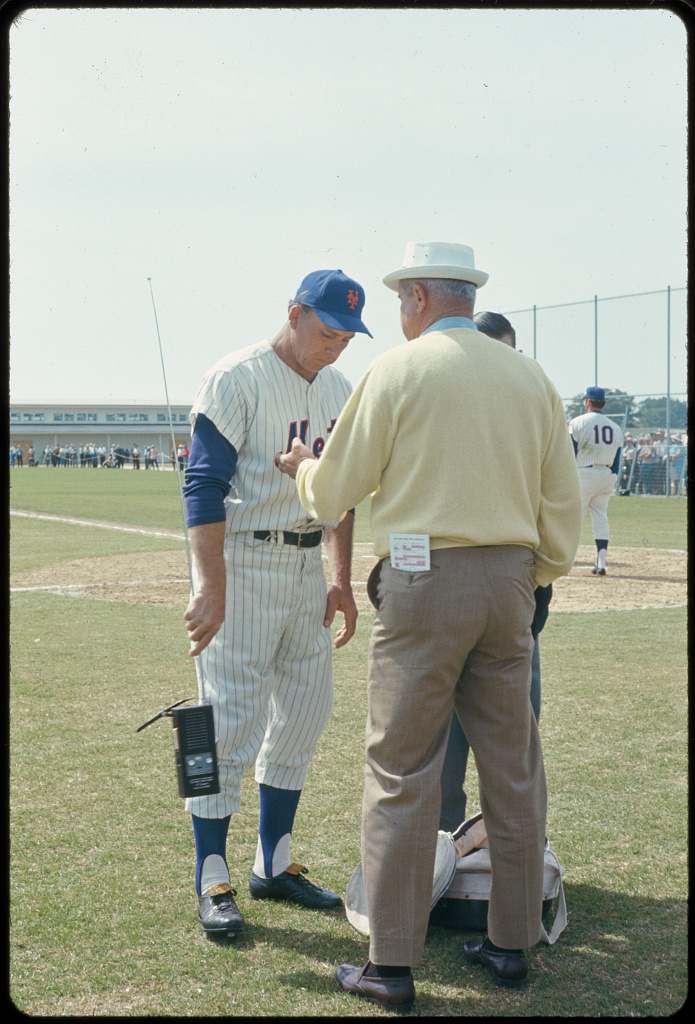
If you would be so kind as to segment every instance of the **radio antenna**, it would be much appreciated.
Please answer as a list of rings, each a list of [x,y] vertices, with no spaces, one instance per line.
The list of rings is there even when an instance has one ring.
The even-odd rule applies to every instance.
[[[160,356],[171,436],[174,467],[178,481],[188,566],[190,584],[192,594],[195,593],[185,510],[185,505],[179,465],[177,456],[172,414],[169,399],[163,353],[160,333],[154,296],[150,276],[148,279],[158,340]]]
[[[199,702],[197,706],[185,708],[180,706],[193,698],[185,698],[176,702],[139,727],[138,733],[162,716],[172,716],[179,795],[184,798],[217,794],[220,790],[213,706],[204,700],[203,674],[201,665],[196,655],[195,665],[198,684]],[[162,346],[155,301],[150,276],[148,279],[158,340],[172,443],[172,454],[178,481],[187,557],[191,594],[195,592],[193,577],[182,481],[176,450],[176,444]]]

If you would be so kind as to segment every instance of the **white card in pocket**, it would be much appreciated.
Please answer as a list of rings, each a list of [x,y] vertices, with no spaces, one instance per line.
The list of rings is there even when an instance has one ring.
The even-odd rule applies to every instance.
[[[390,534],[390,565],[395,569],[413,572],[429,571],[430,567],[430,540],[429,535],[415,534]]]

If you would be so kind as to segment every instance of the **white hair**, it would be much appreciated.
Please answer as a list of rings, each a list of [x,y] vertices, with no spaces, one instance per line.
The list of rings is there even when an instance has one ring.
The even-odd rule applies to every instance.
[[[461,300],[468,304],[473,305],[476,297],[477,287],[471,282],[456,279],[442,278],[428,278],[416,279],[404,279],[399,282],[403,287],[407,296],[412,295],[413,284],[418,284],[426,287],[435,297],[446,296],[452,296]]]

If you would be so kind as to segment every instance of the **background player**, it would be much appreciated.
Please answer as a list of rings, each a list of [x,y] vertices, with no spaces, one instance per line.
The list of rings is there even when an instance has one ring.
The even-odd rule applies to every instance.
[[[597,549],[597,560],[591,571],[593,575],[606,575],[606,556],[609,538],[609,525],[607,515],[608,504],[615,487],[615,482],[620,466],[620,457],[623,435],[620,427],[601,412],[605,405],[605,390],[599,387],[588,387],[584,396],[585,414],[570,420],[569,431],[574,447],[581,486],[582,504],[582,520],[590,510],[593,533]]]
[[[354,634],[357,614],[350,583],[353,515],[339,523],[314,520],[301,506],[294,483],[274,468],[274,456],[300,438],[319,456],[352,389],[346,378],[331,366],[356,332],[370,334],[361,319],[365,292],[340,270],[323,270],[307,275],[289,306],[288,320],[274,337],[223,357],[205,376],[190,415],[193,433],[185,491],[195,587],[185,617],[202,682],[202,695],[214,708],[221,793],[187,800],[196,839],[198,917],[205,932],[235,933],[243,927],[226,861],[226,842],[231,814],[238,810],[243,772],[255,762],[260,792],[260,822],[256,857],[249,885],[252,898],[286,900],[319,910],[341,905],[341,897],[304,879],[306,869],[290,861],[289,848],[295,814],[310,761],[331,712],[333,696],[330,625],[339,610],[345,621],[335,640],[339,648]],[[323,535],[333,583],[327,593],[321,557]]]
[[[452,833],[466,818],[467,795],[464,788],[469,752],[469,744],[457,715],[454,712],[441,777],[441,807],[439,828]],[[541,698],[540,656],[538,636],[544,625],[548,614],[548,607],[552,594],[552,584],[546,587],[538,587],[535,591],[537,610],[532,627],[534,646],[531,664],[531,675],[530,698],[535,718],[539,721]],[[514,327],[501,313],[482,311],[475,314],[473,320],[479,332],[516,349],[516,336]]]

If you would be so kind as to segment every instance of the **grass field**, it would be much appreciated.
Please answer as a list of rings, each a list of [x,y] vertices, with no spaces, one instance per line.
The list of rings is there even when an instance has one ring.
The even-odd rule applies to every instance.
[[[11,596],[10,991],[15,1007],[37,1016],[385,1016],[385,1011],[337,992],[332,974],[337,963],[366,960],[367,944],[340,913],[325,915],[249,900],[247,885],[256,846],[258,796],[251,772],[245,777],[241,811],[233,820],[227,854],[247,930],[234,942],[206,941],[195,919],[194,845],[188,817],[176,792],[171,727],[164,721],[137,735],[136,727],[171,701],[197,691],[179,609],[33,592]],[[685,608],[667,608],[581,614],[551,614],[542,639],[543,703],[540,723],[549,787],[548,835],[564,869],[569,923],[556,946],[533,949],[529,986],[520,992],[499,990],[483,972],[462,966],[461,942],[477,933],[430,928],[424,959],[416,971],[417,999],[412,1015],[499,1017],[667,1017],[682,1007],[687,991],[687,709]],[[358,860],[369,617],[362,614],[354,641],[335,655],[336,697],[333,715],[314,760],[296,822],[293,853],[319,882],[342,892]],[[180,506],[175,475],[15,469],[11,474],[13,508],[181,531]],[[12,568],[126,551],[146,553],[183,542],[12,516]],[[679,499],[635,498],[611,502],[612,544],[686,549],[686,501]],[[477,808],[474,766],[467,779],[471,813]],[[358,509],[359,539],[368,540],[368,515]]]
[[[10,470],[10,503],[12,508],[60,516],[74,516],[166,530],[182,531],[182,516],[177,477],[173,472],[90,470],[36,467]],[[687,498],[615,497],[610,504],[611,545],[658,547],[669,549],[685,549]],[[370,539],[368,524],[368,499],[357,510],[355,541],[365,542]],[[588,515],[583,524],[581,544],[593,543]]]

